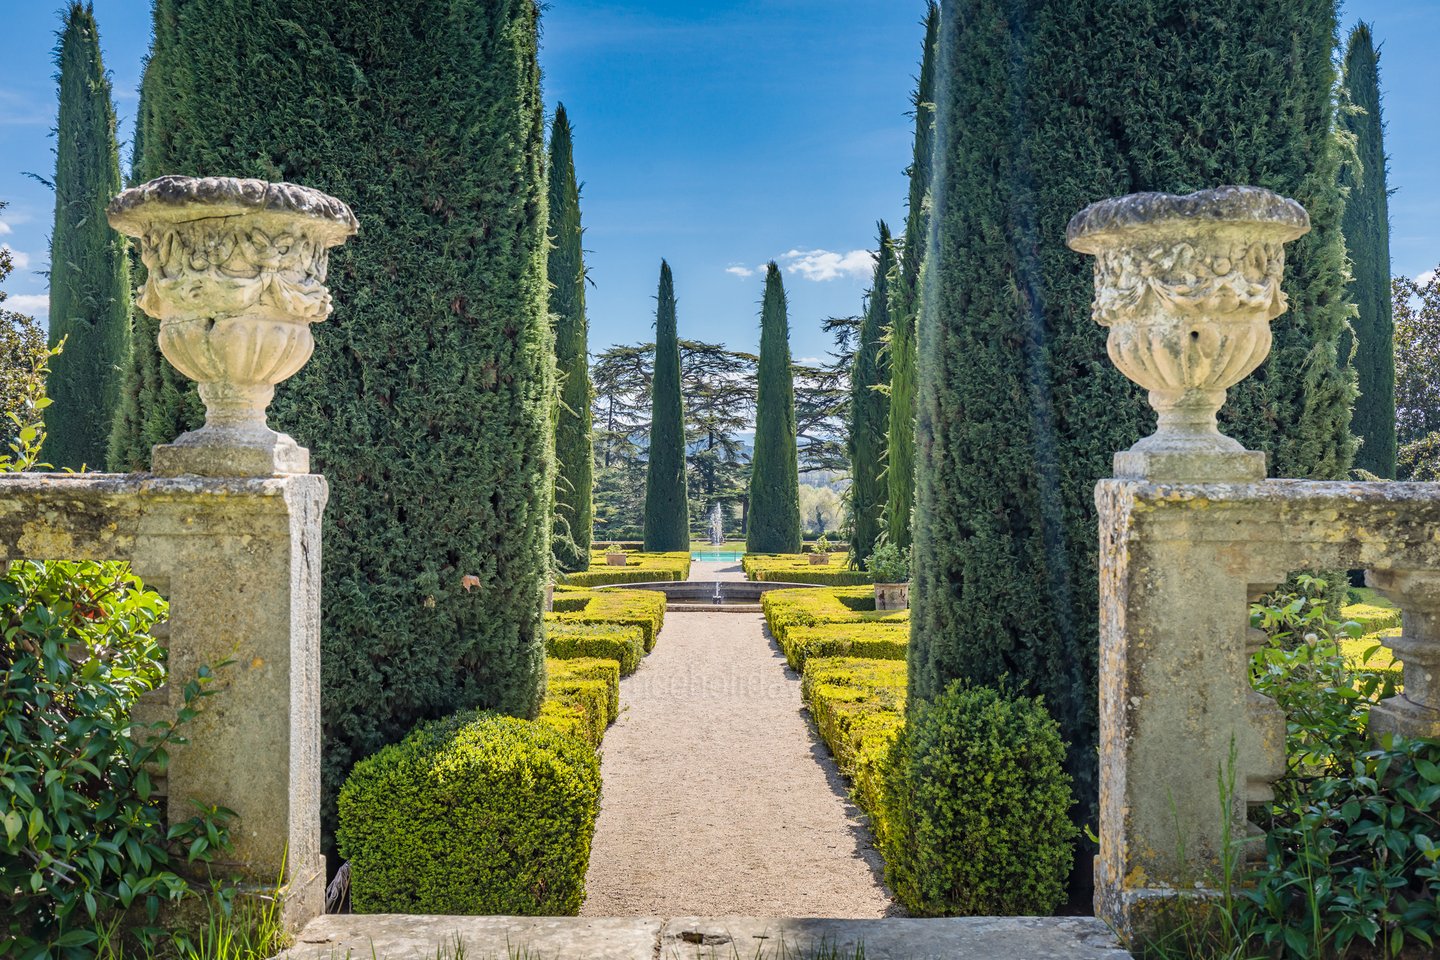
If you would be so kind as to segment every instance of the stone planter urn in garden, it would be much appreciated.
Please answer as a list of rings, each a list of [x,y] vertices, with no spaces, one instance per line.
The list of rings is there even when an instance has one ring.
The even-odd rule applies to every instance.
[[[158,475],[253,476],[309,473],[309,453],[292,439],[269,428],[265,415],[276,385],[301,369],[315,347],[309,325],[325,320],[333,306],[325,283],[329,250],[357,233],[358,221],[345,203],[309,187],[250,179],[166,176],[122,192],[108,205],[107,216],[115,230],[138,239],[147,279],[137,301],[140,308],[160,321],[159,348],[168,361],[196,383],[206,410],[205,426],[154,449],[153,471]]]
[[[827,565],[830,561],[830,556],[828,552],[813,552],[808,555],[810,565]]]
[[[610,566],[626,566],[627,562],[627,556],[623,551],[612,547],[606,552],[606,563]]]
[[[1298,203],[1256,186],[1227,186],[1186,195],[1143,193],[1098,202],[1077,213],[1067,228],[1067,243],[1074,250],[1095,255],[1094,319],[1108,329],[1108,355],[1125,376],[1149,390],[1149,402],[1159,415],[1156,432],[1115,456],[1116,477],[1173,481],[1244,481],[1265,479],[1265,457],[1218,432],[1216,417],[1228,390],[1262,364],[1271,347],[1270,321],[1284,312],[1288,301],[1281,288],[1285,243],[1309,231],[1309,216]]]
[[[901,610],[909,607],[909,583],[882,583],[876,582],[874,586],[875,607],[877,611]]]

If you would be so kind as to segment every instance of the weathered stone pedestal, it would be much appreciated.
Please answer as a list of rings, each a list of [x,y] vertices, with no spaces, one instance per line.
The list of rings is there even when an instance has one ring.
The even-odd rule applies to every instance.
[[[323,911],[325,870],[320,848],[320,739],[319,608],[322,512],[328,494],[324,478],[312,475],[229,479],[135,475],[18,474],[0,477],[0,559],[129,560],[138,576],[171,601],[167,645],[170,681],[144,709],[150,719],[175,718],[181,688],[203,666],[218,667],[212,695],[183,732],[190,742],[173,747],[164,790],[170,819],[176,823],[195,814],[191,800],[236,811],[231,858],[217,865],[219,876],[233,873],[261,890],[282,882],[284,920],[291,930]]]

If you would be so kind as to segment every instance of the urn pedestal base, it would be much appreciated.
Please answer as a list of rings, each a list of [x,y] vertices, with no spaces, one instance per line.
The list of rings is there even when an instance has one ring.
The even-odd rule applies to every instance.
[[[1114,476],[1123,479],[1148,480],[1154,482],[1228,482],[1244,483],[1264,481],[1266,475],[1266,455],[1260,451],[1239,450],[1222,452],[1167,450],[1163,451],[1143,451],[1131,449],[1114,454]]]
[[[309,449],[299,446],[290,436],[273,431],[223,427],[204,427],[182,435],[174,443],[155,446],[152,451],[152,472],[158,476],[246,477],[306,474],[310,472]]]

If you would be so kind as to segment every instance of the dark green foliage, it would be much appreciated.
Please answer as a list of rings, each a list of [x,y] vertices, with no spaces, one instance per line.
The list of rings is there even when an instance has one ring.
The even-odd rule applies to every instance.
[[[889,350],[891,369],[889,421],[887,443],[887,469],[886,530],[891,541],[904,550],[911,546],[915,478],[915,439],[914,432],[918,370],[917,340],[922,268],[929,225],[929,191],[933,166],[935,57],[937,52],[940,14],[938,4],[931,2],[927,10],[925,40],[918,85],[914,100],[915,128],[913,157],[909,173],[909,191],[906,223],[898,270],[889,288],[891,320]]]
[[[1267,364],[1231,392],[1222,428],[1252,449],[1264,450],[1277,477],[1344,477],[1354,452],[1348,426],[1353,384],[1338,366],[1336,348],[1346,315],[1333,97],[1334,0],[1295,0],[1257,5],[1247,0],[1152,0],[1125,6],[1095,0],[953,0],[942,9],[932,221],[920,325],[917,442],[916,563],[909,681],[915,698],[935,697],[956,676],[990,684],[1008,674],[1025,694],[1043,694],[1069,746],[1068,768],[1076,783],[1078,822],[1093,822],[1096,801],[1097,543],[1094,484],[1112,473],[1112,455],[1154,429],[1143,391],[1123,378],[1105,354],[1105,332],[1090,320],[1094,264],[1064,247],[1066,221],[1090,201],[1145,190],[1184,192],[1225,184],[1258,184],[1301,201],[1312,215],[1312,233],[1287,246],[1288,312],[1273,321],[1274,346]]]
[[[593,463],[588,345],[588,323],[585,310],[585,274],[578,186],[574,169],[571,128],[563,105],[558,105],[552,127],[549,170],[550,246],[548,276],[551,284],[550,311],[555,330],[556,367],[560,382],[560,404],[556,412],[555,439],[556,468],[554,553],[557,564],[564,573],[585,570],[589,564],[593,515],[592,489]]]
[[[756,425],[749,492],[748,521],[746,551],[753,553],[799,553],[801,542],[801,524],[799,502],[797,437],[793,382],[788,333],[787,304],[779,267],[772,261],[767,268],[761,319],[760,353],[757,371]]]
[[[122,186],[110,83],[102,62],[96,23],[89,3],[70,3],[55,58],[59,71],[59,113],[56,133],[55,218],[51,241],[49,342],[53,346],[64,340],[64,351],[53,359],[47,389],[53,404],[46,414],[45,460],[57,468],[104,468],[111,422],[118,405],[123,367],[129,361],[131,336],[129,264],[125,239],[109,227],[103,209]]]
[[[37,403],[44,401],[44,378],[41,372],[48,358],[44,333],[31,317],[6,310],[3,305],[9,294],[0,288],[0,450],[9,447],[8,441],[21,430],[33,427],[39,430],[41,417],[34,409]],[[13,271],[13,259],[8,248],[0,247],[0,283]],[[0,211],[6,205],[0,201]]]
[[[1355,158],[1341,168],[1341,185],[1349,190],[1342,226],[1353,275],[1348,294],[1359,310],[1354,322],[1354,364],[1360,392],[1354,407],[1353,431],[1364,442],[1356,454],[1355,466],[1383,478],[1395,478],[1396,452],[1394,340],[1391,293],[1387,176],[1377,54],[1369,25],[1360,23],[1351,31],[1345,52],[1342,82],[1353,110],[1341,113],[1346,128],[1355,138]],[[1348,336],[1342,341],[1341,358],[1348,357],[1352,339]]]
[[[892,826],[883,845],[887,879],[910,914],[918,916],[991,915],[1047,915],[1061,904],[1072,861],[1071,840],[1077,831],[1068,814],[1074,800],[1062,764],[1066,753],[1057,726],[1039,699],[1009,696],[990,688],[970,688],[958,680],[932,701],[911,702],[905,726],[891,749],[882,781],[882,818]]]
[[[689,551],[689,535],[684,412],[681,388],[681,368],[673,277],[668,263],[662,260],[657,299],[655,358],[651,393],[652,406],[646,479],[643,541],[646,552]]]
[[[340,853],[351,861],[351,895],[355,912],[474,915],[575,915],[584,899],[584,881],[599,804],[600,776],[598,759],[592,747],[538,723],[482,712],[468,712],[419,726],[403,741],[357,763],[340,794]]]
[[[317,347],[307,366],[278,389],[270,420],[311,450],[314,469],[329,479],[322,600],[324,764],[327,826],[333,825],[333,798],[355,760],[401,738],[419,721],[475,706],[533,717],[544,691],[542,593],[551,553],[554,381],[552,337],[547,319],[544,124],[537,59],[538,5],[532,0],[461,0],[440,6],[416,0],[378,6],[368,0],[254,0],[239,7],[229,0],[164,0],[157,6],[156,45],[146,71],[144,174],[240,175],[304,183],[348,201],[360,220],[360,235],[330,257],[329,280],[337,309],[315,332]],[[146,394],[140,410],[169,418],[167,397]],[[461,588],[467,574],[480,580],[472,591]],[[165,19],[179,10],[184,30]]]
[[[879,251],[862,321],[851,374],[851,401],[849,410],[848,449],[851,466],[851,484],[848,492],[851,510],[850,563],[862,568],[881,534],[887,493],[884,456],[890,420],[888,394],[884,390],[890,383],[890,355],[883,348],[883,337],[890,327],[889,296],[890,275],[895,265],[894,249],[888,227],[882,220],[879,225]]]

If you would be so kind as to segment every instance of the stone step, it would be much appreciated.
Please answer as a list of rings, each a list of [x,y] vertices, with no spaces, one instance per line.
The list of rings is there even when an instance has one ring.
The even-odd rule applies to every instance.
[[[328,915],[310,922],[280,960],[465,960],[862,960],[1132,960],[1102,921],[1087,917],[1054,917],[918,919],[902,918],[865,920],[740,917],[596,918],[457,917],[389,915]]]

